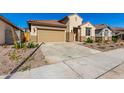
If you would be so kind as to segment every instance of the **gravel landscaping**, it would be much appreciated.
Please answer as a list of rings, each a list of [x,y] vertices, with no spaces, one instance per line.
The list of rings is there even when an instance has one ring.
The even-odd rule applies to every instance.
[[[21,62],[31,54],[35,49],[36,48],[26,48],[16,49],[12,47],[14,46],[0,46],[0,75],[4,75],[10,73],[16,66],[20,64],[20,62]],[[42,59],[44,59],[44,57],[41,51],[37,51],[37,53],[36,53],[30,58],[29,59],[19,70],[20,71],[22,71],[33,68],[44,65],[48,62],[45,62],[45,60],[42,61]]]
[[[41,49],[39,49],[32,55],[33,56],[29,58],[26,62],[26,63],[21,66],[18,70],[18,71],[22,71],[29,70],[33,68],[39,67],[44,65],[48,65],[49,63],[45,58],[45,57],[42,52]]]
[[[110,43],[79,43],[79,45],[82,45],[86,47],[98,50],[103,52],[115,49],[120,48],[124,48],[124,42],[122,41],[118,43],[110,42],[112,43],[108,42]]]

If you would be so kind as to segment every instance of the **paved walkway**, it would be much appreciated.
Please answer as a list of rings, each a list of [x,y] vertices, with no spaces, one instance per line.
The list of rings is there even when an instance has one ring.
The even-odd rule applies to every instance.
[[[86,79],[91,78],[89,79],[98,78],[105,78],[110,77],[110,75],[107,75],[107,73],[109,73],[114,69],[118,68],[117,70],[119,71],[121,69],[119,68],[118,67],[122,65],[124,61],[124,49],[122,48],[106,52],[101,52],[84,47],[73,43],[71,47],[69,44],[53,44],[55,45],[50,44],[46,45],[42,46],[41,48],[45,54],[48,59],[52,58],[52,61],[56,61],[56,64],[53,64],[37,68],[33,69],[29,70],[31,71],[18,72],[11,77],[12,78],[23,78],[30,79],[28,78],[41,79],[78,79],[76,78],[82,79]],[[118,76],[113,74],[112,74],[111,76],[115,76],[113,77]],[[122,72],[117,72],[123,74],[123,68]],[[123,79],[124,75],[121,75],[121,79],[122,77]],[[54,58],[51,57],[53,56]],[[62,55],[62,60],[61,58]],[[51,49],[52,47],[52,51]]]

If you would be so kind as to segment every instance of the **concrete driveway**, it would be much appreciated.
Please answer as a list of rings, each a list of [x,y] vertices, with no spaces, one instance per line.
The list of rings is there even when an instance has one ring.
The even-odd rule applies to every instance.
[[[117,71],[122,74],[121,77],[121,79],[124,75],[123,71],[122,73],[117,70],[121,69],[122,68],[117,68],[122,65],[124,61],[124,49],[122,48],[106,52],[102,52],[84,47],[76,44],[77,43],[48,43],[42,46],[41,47],[41,48],[45,56],[50,62],[51,63],[56,63],[54,64],[49,65],[29,70],[31,71],[18,72],[14,74],[11,78],[23,78],[48,79],[78,79],[76,78],[82,79],[86,79],[91,78],[89,79],[102,78],[106,78],[112,76],[116,77],[117,79],[117,75],[113,74],[110,73],[112,70],[117,69],[116,71]],[[112,75],[107,75],[108,72]]]
[[[99,51],[85,47],[77,44],[77,43],[66,42],[64,43],[47,43],[41,47],[41,49],[43,53],[44,54],[46,59],[49,61],[47,62],[54,63],[61,62],[63,61],[72,59],[82,57],[88,56],[99,53],[101,52]]]

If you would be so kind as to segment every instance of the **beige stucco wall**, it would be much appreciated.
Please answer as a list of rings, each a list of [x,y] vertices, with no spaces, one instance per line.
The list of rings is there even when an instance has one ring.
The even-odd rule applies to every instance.
[[[30,36],[30,40],[33,42],[37,42],[37,36]]]
[[[75,14],[68,16],[69,20],[66,25],[67,25],[67,28],[69,32],[71,32],[75,26],[76,27],[77,27],[82,24],[83,19],[76,14]]]
[[[5,21],[0,20],[0,44],[4,44],[5,42],[5,32],[8,28],[8,30],[13,30],[13,31],[15,30],[11,28],[13,27],[9,25],[4,22]],[[8,34],[12,32],[6,32],[7,36],[6,34],[6,38],[7,42],[8,42],[12,43],[13,42],[12,39],[13,41],[12,36],[10,36],[11,34],[10,35]],[[14,31],[14,33],[15,33],[15,32]],[[7,37],[8,37],[8,38],[7,39]]]
[[[95,37],[95,28],[91,23],[87,22],[86,24],[80,26],[81,30],[81,36],[86,38],[91,37],[89,38],[94,37]],[[90,36],[86,36],[86,27],[90,27],[91,29],[91,31]]]

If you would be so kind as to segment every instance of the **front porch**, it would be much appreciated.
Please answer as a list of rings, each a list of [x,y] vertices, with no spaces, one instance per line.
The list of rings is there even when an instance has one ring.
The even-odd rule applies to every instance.
[[[66,32],[66,41],[69,42],[81,42],[81,32],[80,28],[77,28],[75,26],[71,32]]]

